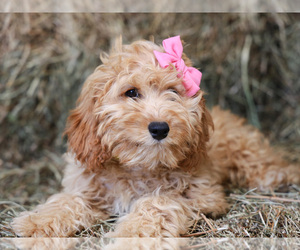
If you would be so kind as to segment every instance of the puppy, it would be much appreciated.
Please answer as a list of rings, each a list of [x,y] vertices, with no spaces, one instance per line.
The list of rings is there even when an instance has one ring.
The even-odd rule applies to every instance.
[[[182,45],[179,36],[166,39],[163,48],[149,41],[138,41],[128,45],[122,45],[120,40],[108,55],[102,57],[103,62],[85,82],[76,107],[69,116],[66,129],[69,146],[69,150],[65,157],[67,163],[63,181],[63,189],[61,193],[51,196],[46,203],[29,212],[24,212],[13,220],[12,226],[17,235],[27,237],[34,236],[63,237],[72,235],[84,228],[89,227],[99,219],[105,220],[112,215],[119,215],[115,231],[107,234],[112,237],[177,237],[186,232],[199,212],[215,216],[225,214],[228,206],[224,196],[223,186],[229,183],[243,187],[265,189],[271,189],[281,184],[299,183],[299,166],[289,164],[283,160],[279,154],[274,152],[268,143],[257,130],[244,124],[245,120],[216,107],[209,113],[205,106],[204,93],[199,88],[201,73],[191,66],[191,62],[182,52]]]

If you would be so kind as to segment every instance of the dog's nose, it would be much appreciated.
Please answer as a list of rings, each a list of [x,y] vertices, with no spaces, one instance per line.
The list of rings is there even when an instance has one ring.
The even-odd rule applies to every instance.
[[[157,140],[161,140],[167,137],[168,134],[170,129],[168,123],[164,122],[151,122],[148,127],[148,129],[152,137]]]

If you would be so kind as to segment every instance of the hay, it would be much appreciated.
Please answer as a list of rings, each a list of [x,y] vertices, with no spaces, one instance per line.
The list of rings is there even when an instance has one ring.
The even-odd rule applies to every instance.
[[[65,151],[65,142],[61,137],[69,111],[74,105],[82,84],[86,78],[100,62],[98,58],[101,50],[107,51],[115,38],[122,33],[124,42],[130,42],[137,39],[148,38],[153,35],[159,44],[163,38],[178,34],[186,41],[185,51],[203,72],[202,88],[208,92],[207,101],[210,106],[218,104],[225,108],[229,108],[238,114],[249,118],[249,122],[261,127],[273,140],[280,141],[299,142],[300,108],[298,104],[300,100],[299,63],[299,23],[297,14],[259,14],[251,16],[240,14],[77,14],[28,14],[0,14],[0,20],[3,25],[0,34],[1,43],[0,48],[1,61],[0,70],[0,107],[1,134],[0,141],[1,159],[19,164],[30,159],[40,157],[44,149],[61,153]],[[248,54],[246,62],[242,56]]]
[[[232,205],[230,211],[225,215],[218,219],[207,218],[202,213],[198,220],[183,237],[188,237],[221,238],[225,237],[254,238],[276,237],[283,238],[300,237],[300,209],[299,205],[300,201],[299,187],[295,186],[290,186],[286,192],[288,193],[274,192],[271,194],[259,194],[253,191],[242,194],[241,190],[237,190],[228,197],[228,202]],[[9,224],[18,213],[27,209],[13,201],[2,201],[0,204],[1,211],[0,216],[0,237],[16,237]],[[115,227],[116,218],[111,218],[106,221],[99,220],[92,226],[76,234],[75,237],[101,237]],[[28,210],[33,208],[27,205]]]
[[[96,14],[86,13],[68,14],[42,13],[6,14],[1,13],[0,20],[0,118],[0,236],[14,236],[8,225],[12,218],[22,210],[31,208],[59,190],[63,167],[60,155],[66,151],[66,142],[62,135],[69,110],[74,106],[83,82],[100,62],[99,55],[101,50],[108,51],[115,38],[122,34],[125,43],[143,38],[147,39],[153,36],[158,44],[166,37],[180,34],[185,41],[185,52],[203,73],[201,88],[208,92],[207,101],[209,106],[217,104],[247,118],[249,122],[260,127],[274,143],[286,149],[288,160],[299,162],[300,142],[300,128],[299,35],[299,14],[186,14]],[[239,189],[234,193],[242,195],[227,198],[235,205],[228,215],[218,220],[209,220],[213,229],[209,227],[206,221],[202,218],[189,233],[208,232],[196,237],[299,237],[299,203],[268,201],[246,198]],[[78,234],[78,236],[101,235],[112,227],[113,223],[109,222],[100,222],[92,228]],[[281,197],[299,199],[299,190],[291,186],[284,195],[274,194]]]

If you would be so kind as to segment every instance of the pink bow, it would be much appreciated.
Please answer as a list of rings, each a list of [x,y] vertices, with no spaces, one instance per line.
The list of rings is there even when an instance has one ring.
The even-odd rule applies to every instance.
[[[163,46],[166,53],[162,53],[154,50],[155,56],[159,63],[162,68],[167,68],[171,62],[175,66],[176,70],[181,73],[177,76],[183,78],[183,84],[186,90],[186,95],[189,97],[193,96],[200,88],[200,83],[202,75],[200,71],[193,67],[187,67],[184,62],[182,58],[183,47],[179,36],[176,36],[163,40]]]

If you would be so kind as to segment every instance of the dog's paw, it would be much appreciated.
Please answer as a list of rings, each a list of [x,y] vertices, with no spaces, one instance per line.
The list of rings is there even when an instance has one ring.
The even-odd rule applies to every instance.
[[[65,237],[70,235],[76,231],[74,227],[74,223],[70,221],[66,221],[66,218],[59,218],[59,216],[51,216],[44,214],[40,214],[37,212],[22,212],[20,216],[14,219],[11,225],[14,231],[18,236],[27,237]]]
[[[57,249],[62,250],[73,249],[77,249],[76,245],[77,246],[83,243],[80,238],[42,238],[38,237],[40,238],[10,238],[10,242],[12,247],[11,249],[17,249],[28,250],[26,249],[35,250],[42,250]]]
[[[24,212],[19,215],[20,216],[15,218],[11,224],[12,227],[14,231],[18,236],[27,237],[42,237],[47,236],[46,232],[43,228],[44,225],[39,225],[36,218],[37,216],[35,213],[31,212]]]
[[[162,231],[160,227],[158,226],[153,225],[145,223],[141,223],[142,225],[137,224],[139,223],[131,223],[127,221],[117,224],[115,231],[111,231],[105,234],[105,237],[114,238],[118,238],[131,237],[129,238],[135,237],[139,238],[140,237],[160,237],[162,236],[161,231]]]
[[[126,250],[161,250],[166,248],[162,248],[162,240],[159,238],[116,238],[110,240],[109,244],[108,244],[103,248],[106,250],[117,250],[121,249]]]
[[[160,237],[156,238],[152,238],[147,237],[143,238],[117,238],[111,239],[107,245],[105,245],[103,249],[107,249],[112,250],[116,249],[117,250],[121,249],[126,250],[130,250],[134,249],[141,250],[157,250],[170,249],[177,250],[181,249],[185,246],[187,246],[188,240],[189,239],[169,238],[162,238]]]

